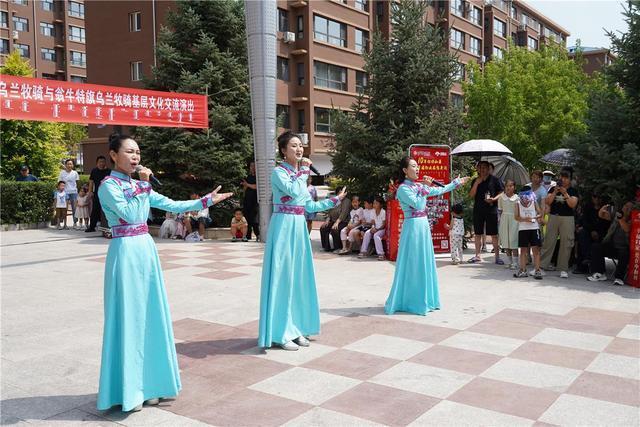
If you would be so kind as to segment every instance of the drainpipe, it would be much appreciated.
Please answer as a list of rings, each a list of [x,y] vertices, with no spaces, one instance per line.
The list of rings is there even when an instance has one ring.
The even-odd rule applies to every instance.
[[[157,64],[156,59],[156,46],[157,42],[156,33],[156,0],[152,0],[152,23],[153,29],[152,27],[153,39],[153,54],[154,66],[155,68]]]

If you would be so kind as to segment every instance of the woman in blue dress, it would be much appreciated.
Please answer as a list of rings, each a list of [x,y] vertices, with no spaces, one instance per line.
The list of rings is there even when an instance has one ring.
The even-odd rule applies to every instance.
[[[392,314],[398,311],[424,315],[429,311],[440,308],[437,273],[430,227],[426,209],[427,198],[441,195],[451,191],[465,183],[468,179],[459,177],[443,187],[432,187],[417,183],[419,169],[416,161],[408,157],[401,159],[399,175],[401,184],[396,193],[404,214],[404,220],[401,235],[392,289],[385,305],[385,314]],[[432,178],[426,177],[425,182],[431,184]]]
[[[269,226],[263,262],[258,345],[264,348],[268,348],[275,344],[286,350],[293,351],[298,350],[299,346],[309,346],[307,336],[319,334],[320,328],[319,310],[311,246],[305,219],[305,212],[317,212],[329,209],[338,204],[346,195],[344,187],[337,197],[316,202],[312,200],[307,187],[310,161],[303,157],[303,145],[297,135],[291,132],[284,132],[278,139],[278,150],[284,161],[273,170],[271,177],[274,209]]]
[[[112,239],[109,245],[106,262],[104,284],[104,330],[99,390],[97,404],[98,410],[105,410],[120,404],[123,411],[141,410],[143,403],[158,404],[159,398],[176,396],[181,388],[171,320],[160,262],[155,244],[148,231],[146,222],[150,207],[176,212],[201,210],[229,197],[231,193],[217,194],[220,187],[200,199],[185,201],[174,201],[153,191],[148,181],[152,171],[146,168],[139,168],[140,182],[129,177],[140,163],[140,151],[136,142],[131,137],[115,135],[110,140],[110,155],[115,164],[113,171],[103,180],[98,192],[101,205],[112,231]]]

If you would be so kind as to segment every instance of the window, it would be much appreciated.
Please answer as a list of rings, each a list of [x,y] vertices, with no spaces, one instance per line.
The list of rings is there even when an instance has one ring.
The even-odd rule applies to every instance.
[[[502,37],[506,37],[506,23],[495,18],[494,19],[494,34]]]
[[[464,37],[464,33],[458,30],[452,28],[451,33],[451,43],[450,41],[451,46],[457,49],[459,49],[464,50],[465,46]]]
[[[84,4],[82,3],[77,2],[73,1],[69,1],[69,10],[68,14],[73,17],[84,18],[85,11],[84,10]]]
[[[87,79],[86,77],[81,76],[72,75],[70,76],[70,80],[71,82],[80,83],[86,83]]]
[[[305,72],[304,63],[298,63],[297,62],[296,67],[297,82],[299,86],[304,86],[305,82]]]
[[[452,14],[460,16],[463,16],[464,7],[463,4],[463,0],[451,0],[450,3],[450,10]]]
[[[368,74],[362,71],[356,71],[356,79],[355,84],[356,88],[356,92],[361,93],[363,93],[368,83]]]
[[[504,53],[502,49],[498,47],[494,46],[493,49],[493,55],[494,59],[503,59]]]
[[[366,11],[368,11],[368,1],[366,0],[355,0],[355,8],[359,10]]]
[[[289,106],[287,105],[282,105],[278,104],[276,107],[276,113],[277,121],[282,124],[282,127],[286,129],[290,129]]]
[[[79,67],[86,67],[86,53],[77,51],[70,50],[70,59],[71,65]]]
[[[42,9],[46,11],[54,11],[54,1],[52,0],[42,0],[40,1]]]
[[[474,37],[470,37],[470,47],[469,51],[473,54],[478,55],[480,55],[481,49],[481,43],[480,39]]]
[[[474,7],[471,9],[470,16],[470,20],[475,24],[479,26],[481,25],[482,19],[482,12],[480,8]]]
[[[137,32],[141,31],[141,12],[138,11],[136,12],[129,13],[129,26],[130,32]]]
[[[27,0],[13,0],[14,5],[15,4],[22,5],[26,6],[27,4]]]
[[[40,22],[40,31],[42,35],[50,37],[55,37],[55,28],[52,24],[44,22]]]
[[[29,27],[28,20],[25,18],[20,17],[16,16],[13,16],[12,21],[13,19],[14,29],[18,31],[27,32],[29,31]]]
[[[355,31],[355,48],[356,52],[362,53],[368,50],[369,36],[369,32],[357,29]]]
[[[2,11],[1,13],[0,11],[0,27],[3,28],[8,28],[8,12],[6,12]]]
[[[297,18],[297,36],[296,38],[301,41],[304,37],[304,17],[300,14]]]
[[[277,77],[279,80],[288,81],[290,80],[289,73],[289,62],[287,58],[279,57],[277,57]]]
[[[330,109],[315,107],[315,132],[319,132],[330,133],[331,131]]]
[[[316,61],[314,61],[314,86],[329,88],[346,91],[347,89],[347,72],[346,68],[332,65]]]
[[[141,81],[143,77],[143,70],[142,61],[136,61],[130,63],[131,75],[131,81]]]
[[[21,57],[26,58],[30,58],[30,56],[29,45],[16,43],[14,45],[16,50],[19,51]]]
[[[456,108],[463,109],[464,107],[464,98],[462,95],[458,94],[451,94],[451,104]]]
[[[515,6],[513,4],[511,7],[511,12],[510,17],[516,20],[517,20],[517,10]]]
[[[283,32],[288,32],[289,30],[288,13],[286,10],[281,9],[277,9],[277,15],[278,31]]]
[[[465,80],[465,64],[461,63],[458,63],[454,74],[454,80],[457,81],[461,81]]]
[[[0,39],[0,54],[9,54],[9,40],[7,39]]]
[[[54,61],[55,63],[56,59],[56,53],[54,49],[45,48],[41,48],[41,56],[43,60]]]
[[[298,127],[297,131],[300,132],[304,132],[305,130],[305,111],[304,109],[301,109],[297,110],[298,123]]]
[[[528,49],[531,51],[537,50],[538,48],[538,40],[530,36],[528,36]]]
[[[43,79],[50,80],[57,80],[57,79],[56,75],[52,74],[49,74],[43,73],[42,76]]]
[[[85,29],[81,27],[71,26],[70,24],[69,29],[69,40],[72,41],[81,43],[85,43]]]
[[[346,47],[346,25],[314,14],[314,38],[317,40],[323,41],[337,46]]]

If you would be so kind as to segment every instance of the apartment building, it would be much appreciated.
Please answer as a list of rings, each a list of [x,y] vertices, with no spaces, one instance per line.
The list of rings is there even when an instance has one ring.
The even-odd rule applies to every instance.
[[[65,80],[77,82],[86,82],[87,66],[85,16],[85,3],[81,0],[0,0],[0,64],[4,63],[6,56],[16,49],[23,58],[28,60],[35,73],[34,77],[56,80]]]
[[[609,65],[614,61],[616,57],[609,49],[592,47],[577,46],[573,46],[568,49],[570,59],[571,58],[576,58],[579,54],[583,62],[583,71],[590,76],[595,72],[601,72],[603,68]]]

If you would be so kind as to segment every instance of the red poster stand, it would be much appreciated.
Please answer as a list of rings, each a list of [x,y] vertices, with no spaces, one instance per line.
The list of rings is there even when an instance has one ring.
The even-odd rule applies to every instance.
[[[627,283],[634,287],[640,288],[640,211],[634,210],[631,214],[630,245],[630,255],[627,273]]]
[[[404,221],[404,215],[398,200],[395,199],[387,201],[386,216],[387,220],[386,223],[386,239],[388,259],[392,261],[396,261],[398,252],[400,235],[402,229],[402,225]]]

